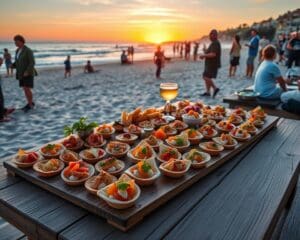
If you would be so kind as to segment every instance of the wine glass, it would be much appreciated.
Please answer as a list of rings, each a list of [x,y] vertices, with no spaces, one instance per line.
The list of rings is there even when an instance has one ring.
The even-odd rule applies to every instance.
[[[166,116],[163,118],[169,122],[175,120],[175,118],[174,117],[170,115],[171,105],[170,101],[176,98],[178,94],[178,84],[176,83],[161,83],[160,86],[160,95],[165,101],[166,99],[165,111],[166,109]]]

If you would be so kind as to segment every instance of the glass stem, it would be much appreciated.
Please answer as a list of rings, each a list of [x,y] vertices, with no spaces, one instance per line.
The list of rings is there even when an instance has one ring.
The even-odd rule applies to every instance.
[[[170,100],[167,100],[166,103],[166,108],[167,112],[166,112],[169,117],[170,115],[171,105],[170,107],[171,103],[170,105]]]

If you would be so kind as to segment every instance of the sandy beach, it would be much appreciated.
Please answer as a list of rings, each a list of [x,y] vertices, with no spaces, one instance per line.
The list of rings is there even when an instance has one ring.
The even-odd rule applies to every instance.
[[[118,63],[95,66],[102,71],[92,74],[84,74],[82,68],[73,69],[72,78],[64,79],[63,74],[63,69],[57,69],[39,70],[39,76],[35,79],[34,98],[37,107],[28,113],[18,110],[12,115],[13,120],[6,123],[1,123],[0,128],[1,135],[0,140],[0,157],[13,154],[20,148],[26,149],[38,146],[47,142],[63,137],[63,127],[74,122],[84,115],[91,120],[100,123],[110,122],[119,119],[122,110],[132,110],[137,107],[162,106],[164,102],[159,95],[159,82],[177,82],[181,88],[177,100],[185,99],[196,100],[201,100],[207,104],[222,104],[222,97],[252,84],[254,80],[244,79],[246,53],[244,48],[241,60],[241,65],[237,72],[237,77],[230,79],[228,77],[229,57],[228,50],[223,50],[222,57],[222,67],[219,72],[216,84],[222,89],[215,99],[208,97],[199,97],[204,90],[204,85],[201,77],[204,65],[203,61],[189,62],[177,59],[166,64],[162,74],[162,80],[156,80],[154,75],[155,67],[152,61],[141,61],[129,66],[122,66]],[[25,103],[23,92],[18,86],[18,81],[12,78],[3,78],[3,88],[6,106],[14,106],[20,109]]]

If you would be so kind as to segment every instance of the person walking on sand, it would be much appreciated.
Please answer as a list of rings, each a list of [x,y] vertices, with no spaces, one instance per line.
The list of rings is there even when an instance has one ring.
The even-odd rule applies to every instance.
[[[162,68],[164,63],[164,53],[165,52],[161,51],[161,47],[159,46],[158,45],[157,50],[154,55],[154,63],[155,63],[157,67],[156,72],[156,78],[159,79],[160,79],[161,71]]]
[[[260,41],[257,31],[254,29],[252,29],[251,32],[251,39],[249,43],[244,45],[247,46],[249,48],[248,53],[247,66],[246,73],[246,77],[251,78],[253,78],[252,77],[254,70],[254,62],[256,57],[258,53],[259,45],[259,39]]]
[[[239,35],[235,35],[235,37],[233,39],[232,48],[231,46],[230,55],[230,64],[229,73],[229,77],[231,77],[235,76],[236,71],[238,64],[239,66],[240,54],[241,50],[240,37]]]
[[[1,74],[0,77],[0,122],[4,122],[11,121],[9,120],[11,119],[6,116],[8,115],[14,111],[15,110],[14,108],[6,109],[4,106],[4,98],[2,90],[2,83]],[[3,59],[1,57],[0,60],[0,68],[3,63]]]
[[[17,35],[14,37],[14,41],[17,48],[16,53],[15,61],[12,66],[16,68],[16,77],[19,81],[19,85],[22,89],[23,88],[27,103],[22,109],[24,112],[28,112],[30,110],[34,108],[35,103],[33,102],[33,98],[32,89],[34,86],[34,77],[36,74],[36,72],[34,68],[35,62],[34,58],[33,51],[25,45],[25,39],[22,35]]]
[[[4,49],[3,60],[4,58],[7,74],[6,76],[9,77],[10,75],[13,76],[12,60],[11,54],[9,52],[7,48],[4,48]]]
[[[206,90],[207,91],[200,95],[203,96],[211,96],[210,91],[212,87],[213,89],[213,97],[214,99],[220,89],[216,87],[216,86],[213,81],[213,79],[217,77],[218,70],[221,66],[221,45],[218,39],[218,34],[217,30],[213,29],[210,33],[209,36],[211,43],[207,49],[206,48],[205,53],[200,55],[200,59],[205,59],[205,65],[203,75],[204,83],[205,81]]]
[[[65,71],[64,76],[66,79],[67,77],[71,77],[71,58],[69,54],[64,62],[65,67]]]

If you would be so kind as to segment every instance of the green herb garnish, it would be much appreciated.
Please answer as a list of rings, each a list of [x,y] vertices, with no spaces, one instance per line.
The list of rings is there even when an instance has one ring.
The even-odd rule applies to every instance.
[[[94,130],[92,129],[96,127],[99,125],[95,122],[87,123],[87,118],[85,117],[81,117],[78,122],[76,122],[70,126],[65,126],[64,128],[64,132],[65,136],[68,136],[74,133],[74,132],[87,131]]]
[[[147,173],[149,171],[152,169],[151,166],[151,165],[144,161],[142,166],[142,170]]]
[[[178,138],[174,141],[176,141],[176,145],[180,146],[184,145],[184,140],[182,138]]]
[[[127,190],[127,188],[131,185],[125,182],[119,182],[118,184],[117,182],[117,187],[118,189],[123,191]]]
[[[51,150],[55,148],[55,144],[49,144],[44,148],[47,150]]]
[[[141,151],[143,155],[144,154],[147,154],[147,147],[143,147]]]

